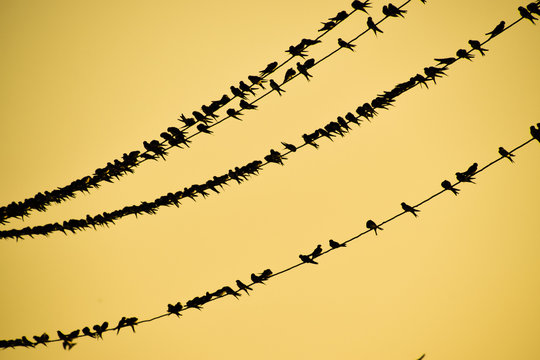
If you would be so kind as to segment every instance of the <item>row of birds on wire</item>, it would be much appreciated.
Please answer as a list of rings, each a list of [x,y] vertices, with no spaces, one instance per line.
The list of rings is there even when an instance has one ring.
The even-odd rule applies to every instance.
[[[314,131],[302,135],[302,144],[296,145],[286,142],[281,142],[286,152],[282,153],[273,149],[261,160],[254,160],[245,165],[231,169],[226,173],[199,184],[195,184],[175,192],[170,192],[152,201],[144,201],[137,205],[131,205],[109,212],[104,212],[94,216],[88,215],[84,218],[66,220],[61,223],[57,222],[18,229],[0,230],[0,238],[6,238],[21,239],[27,236],[42,235],[48,235],[54,232],[73,233],[86,229],[112,225],[117,220],[130,215],[155,214],[160,207],[173,205],[179,208],[181,200],[189,198],[195,200],[199,195],[205,198],[212,192],[218,194],[229,181],[235,181],[239,184],[257,174],[265,166],[272,163],[283,165],[287,155],[293,153],[307,145],[318,148],[317,141],[322,138],[327,138],[331,140],[338,135],[343,137],[351,130],[353,125],[360,126],[364,120],[370,121],[378,114],[377,110],[386,109],[393,104],[398,96],[414,88],[419,85],[428,87],[429,82],[436,83],[436,79],[445,75],[450,66],[459,60],[464,59],[471,61],[474,57],[473,52],[478,51],[483,57],[488,49],[484,48],[485,44],[509,28],[502,20],[494,29],[486,34],[488,38],[482,42],[475,40],[469,40],[470,50],[458,49],[454,57],[435,58],[438,64],[434,66],[425,67],[423,74],[416,74],[407,81],[396,85],[393,89],[377,96],[371,101],[357,107],[355,113],[349,112],[343,116],[338,116],[336,120],[330,122]],[[153,154],[157,156],[162,155],[162,150],[155,150]],[[514,24],[524,18],[520,17]]]
[[[322,34],[314,39],[303,38],[298,44],[290,46],[285,52],[289,54],[289,58],[280,64],[276,60],[270,63],[256,75],[248,75],[248,83],[241,81],[238,86],[230,86],[231,95],[225,94],[219,99],[213,101],[208,105],[202,105],[200,110],[193,111],[191,116],[180,115],[179,120],[183,125],[167,127],[167,131],[161,132],[159,140],[143,141],[144,151],[133,151],[124,153],[121,158],[108,162],[105,167],[96,169],[93,174],[73,181],[69,185],[50,191],[40,192],[33,196],[22,201],[14,201],[7,205],[0,208],[0,224],[5,224],[9,218],[30,216],[30,210],[46,211],[47,207],[53,204],[62,202],[74,197],[79,192],[89,192],[90,189],[97,188],[104,182],[113,182],[123,176],[134,172],[134,168],[149,160],[165,159],[170,149],[175,148],[188,148],[192,138],[199,134],[211,134],[214,127],[228,119],[234,119],[241,120],[244,111],[256,109],[255,103],[270,93],[274,91],[280,95],[285,91],[282,86],[301,74],[308,79],[313,76],[307,71],[317,64],[313,58],[296,63],[296,69],[292,67],[286,70],[282,81],[278,82],[272,79],[268,82],[267,77],[274,73],[295,57],[306,59],[308,48],[321,42],[321,38],[344,21],[357,10],[367,14],[372,5],[368,0],[364,1],[354,0],[351,5],[353,10],[349,12],[342,10],[335,16],[322,23]],[[376,26],[389,17],[400,17],[407,11],[400,9],[412,0],[409,0],[400,7],[390,4],[383,6],[382,12],[384,16],[379,22],[375,23],[372,18],[368,16],[367,27],[376,33],[382,31]],[[340,38],[338,42],[339,47],[327,56],[327,58],[343,48],[353,50],[353,42],[366,32],[365,31],[351,41],[347,42]],[[238,108],[231,107],[226,110],[226,116],[220,120],[216,112],[236,98],[240,99]],[[264,83],[269,83],[271,89],[266,93],[251,101],[247,101],[250,95],[255,96],[257,88],[266,89]],[[187,130],[194,126],[197,132],[190,135]]]
[[[535,126],[531,126],[530,131],[533,137],[510,151],[499,151],[501,156],[480,169],[476,162],[471,165],[464,171],[456,173],[457,182],[453,184],[447,180],[442,181],[442,190],[428,197],[416,205],[412,206],[404,202],[400,203],[403,211],[381,222],[376,222],[372,219],[366,220],[366,230],[340,243],[330,238],[326,251],[320,243],[310,252],[298,255],[300,262],[274,273],[270,268],[266,269],[259,273],[251,273],[250,278],[251,282],[236,280],[234,288],[228,285],[222,287],[212,292],[206,291],[204,295],[197,296],[188,300],[183,304],[179,301],[167,304],[166,312],[148,319],[141,320],[137,317],[129,317],[123,316],[114,327],[110,327],[107,321],[68,332],[57,330],[57,339],[53,339],[46,333],[32,336],[33,341],[26,336],[14,339],[0,340],[0,348],[14,348],[19,347],[34,348],[39,345],[47,346],[48,343],[61,342],[64,349],[69,350],[77,344],[73,341],[82,337],[102,339],[105,332],[114,332],[119,333],[121,329],[129,327],[135,333],[135,326],[145,323],[155,321],[173,315],[180,317],[182,312],[192,309],[202,310],[202,307],[208,303],[227,296],[232,296],[237,299],[244,293],[248,295],[254,289],[254,285],[262,284],[273,277],[282,275],[305,264],[319,265],[317,259],[330,252],[345,247],[351,242],[372,231],[377,235],[379,231],[383,230],[382,225],[386,224],[407,213],[418,217],[419,207],[448,191],[458,196],[459,189],[455,186],[461,183],[473,183],[476,175],[505,158],[512,160],[517,150],[536,140],[540,143],[540,122]]]

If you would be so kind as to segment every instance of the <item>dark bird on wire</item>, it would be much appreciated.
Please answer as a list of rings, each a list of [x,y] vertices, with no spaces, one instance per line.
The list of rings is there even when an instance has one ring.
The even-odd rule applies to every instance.
[[[501,156],[506,158],[512,162],[513,164],[514,160],[511,158],[515,156],[515,155],[510,153],[505,149],[503,147],[499,147],[499,149],[498,151]]]
[[[96,334],[92,333],[89,327],[85,327],[82,329],[82,333],[85,335],[93,338],[97,336]]]
[[[371,7],[371,5],[369,2],[369,0],[367,0],[363,2],[358,0],[354,0],[351,5],[353,8],[353,9],[365,12],[367,15],[367,13],[366,9]]]
[[[242,120],[237,116],[243,115],[241,113],[241,111],[238,111],[233,108],[229,108],[226,112],[227,115],[238,120]]]
[[[265,89],[264,85],[262,84],[268,81],[258,76],[253,75],[249,75],[248,78],[253,85],[257,85],[261,86],[262,89]]]
[[[184,123],[184,127],[189,127],[195,124],[196,122],[197,121],[193,118],[188,118],[183,114],[181,114],[179,119],[178,120],[183,122]]]
[[[175,305],[169,304],[168,303],[167,310],[168,313],[177,315],[177,317],[181,317],[180,310],[181,312],[183,307],[182,304],[179,302],[178,301]]]
[[[281,96],[282,96],[281,92],[285,92],[285,90],[281,89],[279,85],[272,79],[270,81],[270,87],[274,90]]]
[[[239,104],[242,109],[250,110],[255,109],[257,109],[257,106],[253,104],[251,104],[244,100],[241,100]]]
[[[505,27],[505,21],[501,21],[493,30],[485,34],[490,36],[488,40],[498,35],[504,31]]]
[[[256,88],[248,86],[245,82],[241,81],[240,80],[239,86],[240,90],[242,90],[244,92],[249,92],[253,95],[255,95],[254,89],[255,91],[256,89]]]
[[[489,49],[482,48],[480,41],[476,40],[469,40],[468,42],[472,49],[476,50],[480,52],[482,56],[485,56],[485,52],[489,51],[487,50]]]
[[[277,68],[278,64],[278,62],[273,62],[269,64],[268,64],[264,70],[260,71],[260,75],[263,76],[265,76],[271,73]]]
[[[284,51],[290,54],[292,56],[299,56],[303,58],[307,56],[307,53],[304,52],[304,45],[302,44],[301,44],[294,46],[290,46],[288,50]]]
[[[533,16],[527,9],[522,6],[521,5],[518,9],[521,16],[526,19],[530,20],[533,24],[535,24],[534,20],[539,20]]]
[[[322,251],[322,246],[319,244],[313,251],[309,256],[313,259],[321,255]]]
[[[283,142],[281,142],[286,149],[292,152],[296,152],[297,149],[295,145]]]
[[[320,43],[322,42],[319,40],[315,40],[304,38],[303,37],[300,44],[304,46],[304,48]]]
[[[459,58],[463,58],[472,61],[471,59],[474,58],[474,55],[471,54],[464,49],[459,49],[456,53],[456,54],[458,57]]]
[[[338,43],[340,47],[350,49],[348,50],[354,51],[354,49],[353,49],[356,45],[350,43],[345,41],[341,38],[338,38]]]
[[[373,30],[374,34],[377,35],[377,32],[383,33],[383,31],[379,29],[375,23],[373,21],[372,17],[368,17],[367,24],[368,28],[372,30]]]
[[[296,74],[296,71],[292,68],[291,68],[287,70],[285,74],[283,83],[285,83],[292,79]]]
[[[377,236],[377,230],[381,230],[382,231],[383,229],[377,225],[374,221],[370,220],[369,219],[366,223],[366,227],[371,230],[375,230],[374,231]]]
[[[103,322],[102,325],[97,324],[93,326],[93,330],[95,331],[97,337],[101,339],[102,339],[102,335],[107,329],[109,324],[107,323],[109,322]]]
[[[531,13],[535,14],[540,15],[540,10],[539,5],[540,3],[538,2],[531,2],[531,3],[527,5],[527,10]]]
[[[396,17],[400,16],[403,17],[405,16],[403,14],[407,12],[406,10],[401,10],[392,4],[390,3],[387,5],[383,6],[383,7],[382,11],[385,16],[392,17]]]
[[[330,247],[333,249],[335,249],[341,247],[346,247],[346,244],[343,243],[341,244],[331,239],[330,238],[329,243]]]
[[[450,57],[446,58],[435,58],[434,60],[438,62],[437,66],[438,65],[445,65],[445,66],[453,64],[456,60],[457,59],[453,57]]]
[[[319,32],[322,31],[328,31],[335,27],[336,25],[337,24],[333,21],[330,21],[326,22],[322,22],[323,26],[322,28],[318,30]]]
[[[464,172],[467,176],[471,176],[475,174],[477,172],[478,168],[478,163],[475,162]]]
[[[540,123],[538,124],[537,125],[538,129],[533,126],[530,127],[530,133],[534,139],[538,140],[540,143]]]
[[[442,187],[446,190],[451,191],[455,195],[457,196],[460,190],[452,186],[452,185],[449,180],[444,180],[441,184]]]
[[[33,336],[33,339],[36,341],[36,345],[41,344],[42,344],[45,346],[47,346],[46,342],[50,341],[49,340],[49,335],[46,333],[44,333],[40,336]]]
[[[249,286],[244,284],[244,283],[239,280],[237,280],[236,283],[239,289],[239,290],[243,290],[249,295],[248,289],[249,290],[253,290]]]
[[[196,127],[198,131],[203,133],[212,134],[213,132],[209,130],[208,126],[204,124],[200,124]]]
[[[307,255],[301,255],[303,254],[299,255],[299,257],[302,261],[304,263],[318,264],[317,262],[313,260]]]
[[[346,12],[348,11],[343,10],[345,11],[341,11],[334,17],[328,19],[333,21],[337,21],[336,22],[342,21],[348,17],[350,15]]]
[[[410,212],[411,213],[416,217],[419,215],[415,214],[421,210],[416,209],[413,207],[409,205],[404,202],[402,202],[401,205],[402,209],[406,212]]]
[[[456,179],[461,182],[469,182],[475,184],[472,180],[474,180],[474,178],[472,176],[468,175],[465,173],[460,172],[456,172]]]
[[[312,77],[312,75],[308,73],[308,69],[305,65],[300,63],[301,62],[297,62],[297,68],[299,73],[305,76],[305,78],[309,81],[311,80],[308,78]]]
[[[236,97],[243,98],[241,99],[246,99],[246,97],[243,91],[233,86],[231,86],[230,89],[232,94]]]

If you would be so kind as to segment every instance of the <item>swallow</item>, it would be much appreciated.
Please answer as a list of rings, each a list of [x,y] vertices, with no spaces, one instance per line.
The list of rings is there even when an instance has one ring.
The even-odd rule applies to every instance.
[[[319,145],[314,142],[317,138],[316,136],[313,136],[313,134],[303,134],[302,137],[306,144],[307,144],[311,145],[317,149],[318,149]]]
[[[321,245],[317,245],[317,246],[309,256],[313,259],[321,255],[322,251],[322,247]]]
[[[242,115],[241,112],[242,111],[238,111],[233,108],[229,108],[228,110],[227,108],[226,114],[230,117],[234,118],[241,121],[241,120],[238,116]]]
[[[504,31],[505,27],[505,21],[501,21],[493,30],[485,34],[485,35],[489,35],[489,36],[488,40],[498,35]]]
[[[303,263],[307,263],[318,264],[318,263],[311,259],[308,255],[304,255],[300,254],[299,257],[302,261]]]
[[[330,238],[329,243],[330,247],[333,249],[335,249],[341,247],[346,247],[346,244],[343,243],[341,244],[331,239]]]
[[[539,2],[531,2],[531,3],[527,5],[527,9],[530,13],[540,15],[540,13]]]
[[[246,285],[242,282],[240,280],[236,280],[236,283],[239,289],[239,291],[243,290],[249,295],[248,289],[249,290],[254,290],[247,285]]]
[[[253,109],[257,109],[257,106],[249,103],[247,101],[243,100],[241,100],[239,104],[242,109],[250,110]]]
[[[95,331],[96,337],[102,339],[102,333],[106,331],[108,327],[108,322],[104,322],[101,326],[99,325],[98,324],[93,326],[93,330]]]
[[[295,145],[283,142],[281,142],[282,144],[285,148],[286,149],[292,152],[296,152],[297,148]]]
[[[334,17],[328,19],[332,21],[339,22],[344,20],[350,15],[346,12],[348,11],[341,11]]]
[[[203,133],[212,134],[213,132],[209,130],[208,126],[204,124],[200,124],[196,127],[198,131]]]
[[[443,72],[446,70],[446,66],[441,69],[441,68],[434,67],[432,66],[433,67],[428,67],[424,68],[424,72],[429,80],[433,80],[436,84],[436,78],[441,77],[447,73]]]
[[[457,196],[460,190],[452,186],[452,185],[449,180],[444,180],[441,184],[441,185],[443,188],[444,189],[450,191],[455,195]]]
[[[304,38],[303,38],[300,43],[305,48],[312,46],[316,44],[317,44],[322,42],[319,40],[315,40]]]
[[[338,43],[341,48],[346,48],[352,51],[354,51],[354,49],[353,49],[356,45],[350,43],[345,41],[341,38],[338,38]]]
[[[220,100],[219,99],[220,106],[224,106],[225,105],[232,100],[230,98],[227,94],[224,94]]]
[[[321,32],[319,31],[325,31],[325,32],[330,30],[336,26],[336,23],[333,21],[329,21],[327,22],[322,22],[323,26],[322,28],[317,31]]]
[[[259,283],[264,284],[263,279],[255,274],[253,272],[250,277],[252,282],[255,283]]]
[[[471,176],[475,174],[478,169],[478,163],[474,162],[465,172],[464,171],[465,175]]]
[[[373,21],[372,17],[368,17],[367,24],[368,28],[372,30],[373,30],[374,34],[377,35],[377,32],[383,33],[383,31],[379,29],[375,23]]]
[[[474,180],[474,178],[466,173],[456,172],[456,179],[460,182],[469,182],[475,184],[472,180]]]
[[[287,70],[285,74],[283,83],[285,83],[292,79],[296,74],[296,71],[292,68],[291,68]]]
[[[371,5],[369,2],[369,0],[367,0],[363,2],[358,0],[354,0],[351,5],[355,11],[356,10],[357,10],[365,12],[367,15],[367,13],[366,9],[371,7]]]
[[[228,295],[231,295],[238,299],[241,295],[242,294],[240,294],[232,289],[232,288],[228,286],[225,286],[220,290],[223,291]]]
[[[540,143],[540,124],[537,124],[538,130],[535,126],[531,126],[530,129],[530,133],[534,139],[538,140]]]
[[[267,81],[258,76],[253,75],[249,75],[248,78],[253,85],[257,85],[261,86],[262,89],[266,89],[265,88],[263,84],[264,83]]]
[[[178,301],[175,305],[169,304],[168,303],[167,310],[168,313],[177,315],[177,317],[181,317],[180,310],[181,312],[183,307],[182,304],[179,302]]]
[[[419,216],[415,213],[421,211],[409,205],[404,202],[402,202],[401,205],[402,209],[406,212],[410,212],[411,213],[416,217]]]
[[[297,68],[299,73],[305,76],[305,78],[309,81],[310,79],[308,78],[312,77],[312,75],[308,73],[308,69],[305,65],[300,63],[301,62],[297,62]]]
[[[515,156],[514,154],[510,153],[505,149],[503,147],[499,147],[499,149],[498,151],[501,156],[506,158],[512,162],[513,164],[514,160],[511,158]]]
[[[200,122],[207,124],[209,119],[206,115],[204,115],[201,113],[197,111],[193,111],[192,113],[195,119]]]
[[[214,114],[214,109],[213,109],[209,106],[203,105],[201,108],[206,116],[207,117],[213,117],[211,118],[216,119],[218,116]]]
[[[281,89],[279,85],[272,79],[270,81],[270,87],[275,91],[281,96],[282,96],[281,92],[285,92],[285,90]]]
[[[392,4],[390,3],[387,5],[383,6],[383,7],[382,11],[385,16],[390,17],[397,17],[399,16],[404,17],[404,15],[402,15],[408,11],[404,10],[401,10]]]
[[[459,49],[456,53],[456,54],[458,58],[463,58],[472,61],[471,59],[474,58],[474,55],[471,54],[464,49]]]
[[[348,124],[343,117],[339,116],[337,118],[338,125],[339,123],[341,130],[342,128],[345,132],[349,132],[351,129]]]
[[[359,120],[355,115],[350,112],[349,112],[345,115],[345,119],[355,124],[359,125]],[[362,109],[366,110],[363,108],[362,108]],[[367,118],[368,120],[370,119],[368,118]]]
[[[49,340],[49,335],[46,333],[44,333],[40,336],[33,336],[34,341],[35,339],[36,345],[42,344],[45,346],[47,346],[47,344],[46,344]]]
[[[184,127],[189,127],[195,124],[196,122],[197,121],[193,118],[188,118],[183,114],[181,114],[179,119],[178,120],[184,123]]]
[[[370,220],[369,219],[366,223],[366,227],[371,230],[374,230],[376,235],[377,235],[377,230],[381,230],[382,231],[383,229],[377,225],[374,221]]]
[[[253,95],[255,95],[254,89],[255,91],[256,89],[257,88],[248,86],[245,82],[241,81],[240,80],[239,86],[240,90],[241,90],[245,93],[249,92]]]
[[[476,40],[469,40],[468,42],[472,49],[476,50],[480,52],[482,56],[485,56],[485,52],[489,51],[487,50],[489,49],[482,48],[480,41]]]
[[[445,65],[445,66],[453,64],[456,60],[457,59],[453,57],[450,57],[446,58],[435,58],[434,60],[438,62],[437,66],[438,65]]]
[[[261,71],[260,70],[260,75],[263,76],[269,75],[270,74],[277,68],[278,64],[278,62],[272,62],[267,65],[266,68]]]
[[[303,58],[307,56],[307,53],[304,52],[304,45],[302,44],[298,44],[300,45],[294,46],[291,45],[288,50],[284,51],[290,54],[291,56],[296,57],[294,56],[299,56]]]
[[[524,18],[529,20],[534,24],[535,24],[534,20],[539,20],[533,16],[525,7],[521,6],[518,9],[519,12],[523,19]]]
[[[242,99],[246,99],[246,97],[243,91],[233,86],[230,87],[231,93],[235,96],[233,97],[238,97]]]
[[[266,280],[273,274],[271,270],[270,269],[266,269],[261,273],[260,277],[264,280]]]
[[[82,333],[87,336],[94,338],[98,336],[94,333],[92,333],[89,327],[85,327],[82,329]]]

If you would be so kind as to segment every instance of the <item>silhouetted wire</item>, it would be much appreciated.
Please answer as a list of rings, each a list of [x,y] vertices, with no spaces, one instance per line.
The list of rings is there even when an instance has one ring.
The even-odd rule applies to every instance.
[[[168,312],[146,319],[138,320],[131,326],[137,326],[141,324],[155,321],[175,314],[180,317],[180,313],[192,308],[196,308],[200,310],[199,306],[212,302],[232,294],[224,294],[217,296],[213,296],[208,300],[203,303],[198,304],[194,307],[186,306],[181,306],[177,312]],[[0,348],[5,348],[21,346],[28,347],[36,347],[37,343],[22,345],[22,338],[13,340],[0,340]],[[266,277],[263,281],[282,275],[308,263],[302,261],[283,269]],[[370,228],[338,244],[345,245],[354,241],[374,230]],[[412,208],[417,208],[441,195],[441,194],[449,190],[445,189],[434,194],[421,201]],[[471,175],[476,175],[486,170],[506,157],[501,156],[476,171]],[[395,220],[406,213],[408,211],[403,211],[377,224],[377,226],[381,226]],[[536,139],[532,138],[509,151],[511,155],[530,143]],[[335,250],[342,248],[343,246],[333,247],[321,252],[316,258],[317,259]],[[118,331],[123,327],[128,327],[124,325],[105,329],[102,333],[114,331]],[[40,343],[50,343],[64,341],[59,338],[45,341]],[[78,335],[73,337],[69,342],[82,337],[88,337],[88,335],[81,335],[77,332]],[[248,288],[263,282],[252,282],[247,285]],[[237,295],[233,295],[236,297],[242,290],[240,287],[238,290],[234,291]],[[457,181],[451,185],[454,187],[463,181]],[[19,344],[16,343],[18,340]]]
[[[91,227],[107,225],[110,223],[115,224],[114,221],[130,215],[155,214],[158,208],[162,206],[178,205],[175,203],[167,202],[159,205],[156,203],[166,196],[165,195],[152,202],[142,202],[139,209],[136,205],[126,207],[122,210],[116,210],[111,213],[105,212],[99,215],[92,217],[87,215],[86,219],[73,219],[66,221],[61,225],[58,223],[53,223],[17,229],[0,230],[0,238],[14,238],[18,239],[24,236],[43,235],[47,235],[53,232],[62,231],[67,235],[66,230],[74,233]],[[418,81],[410,82],[413,78],[407,82],[402,84],[398,84],[392,91],[398,89],[397,93],[390,98],[391,102],[387,103],[382,107],[391,105],[395,98],[404,93],[423,83]],[[257,160],[250,162],[242,168],[254,163],[258,163],[255,172],[248,173],[248,175],[256,175],[260,169],[272,162],[280,163],[283,166],[282,160],[286,160],[285,156],[294,152],[290,150],[282,154],[277,152],[279,161],[268,160],[264,162]],[[198,192],[205,197],[209,195],[204,192],[212,189],[217,186],[221,186],[232,180],[230,176],[232,169],[228,173],[216,178],[224,178],[223,183],[217,183],[209,188],[202,188],[202,192]],[[88,223],[89,219],[95,221],[99,216],[106,217],[114,213],[119,213],[109,220],[104,222],[100,220],[94,223]],[[454,60],[451,64],[447,64],[440,68],[435,66],[430,68],[444,71],[463,57]],[[518,23],[523,18],[520,18],[500,32],[497,36]],[[314,145],[310,142],[305,141],[303,145],[295,146],[295,152],[307,145]],[[312,141],[317,140],[324,136],[317,133],[321,128],[311,135],[314,135]],[[192,196],[183,194],[177,197],[176,202],[187,197]],[[209,180],[205,184],[193,185],[188,189],[192,189],[195,185],[198,188],[203,187],[208,184]],[[427,78],[426,80],[435,82],[436,75],[432,78]],[[360,122],[362,115],[357,115],[355,119]],[[482,45],[490,41],[493,37],[483,42]],[[397,89],[404,84],[408,84],[403,88]],[[466,53],[469,54],[475,49],[471,49]],[[351,121],[347,121],[347,125],[351,124]],[[123,212],[124,209],[130,209],[125,211]],[[43,229],[47,226],[47,230]],[[195,190],[195,197],[197,193]]]
[[[107,181],[113,183],[114,177],[123,176],[133,172],[134,168],[150,159],[140,157],[151,153],[148,149],[139,154],[138,160],[134,164],[126,166],[127,170],[122,170],[117,176],[111,175],[106,178],[98,179],[96,172],[91,177],[91,185],[83,189],[76,188],[70,191],[66,194],[62,194],[55,198],[48,200],[44,203],[39,203],[35,205],[28,203],[27,206],[19,208],[17,214],[10,215],[6,213],[6,209],[16,203],[16,207],[21,205],[14,201],[8,205],[0,207],[0,225],[5,224],[7,219],[21,216],[21,220],[29,216],[29,210],[46,211],[46,208],[54,203],[60,203],[74,197],[76,192],[82,192],[87,191],[93,188],[98,188],[100,183]],[[318,41],[357,11],[354,8],[345,19],[335,22],[334,26],[324,31],[313,40]],[[274,69],[260,77],[264,79],[275,72],[298,55],[291,55]],[[65,191],[76,182],[84,182],[85,177],[74,181],[68,185],[51,191],[56,193]],[[189,147],[187,142],[196,135],[202,133],[199,131],[185,139],[185,146]],[[238,97],[233,95],[228,102],[219,106],[216,111],[226,106],[226,104]],[[196,124],[201,122],[197,121],[194,124],[182,127],[181,131],[184,132]],[[37,195],[27,199],[23,202],[36,201]],[[302,51],[304,51],[315,44],[310,45],[305,45]],[[252,84],[249,88],[256,91],[256,84]],[[160,142],[161,147],[167,143],[167,139]],[[175,146],[170,145],[163,150],[167,151]],[[219,123],[231,117],[226,115]],[[159,156],[154,159],[158,160]]]

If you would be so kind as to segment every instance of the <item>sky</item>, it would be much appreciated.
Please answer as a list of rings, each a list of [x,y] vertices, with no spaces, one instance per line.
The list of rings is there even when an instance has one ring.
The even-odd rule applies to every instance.
[[[298,254],[310,253],[319,243],[327,250],[329,238],[341,242],[365,230],[366,219],[383,220],[401,212],[400,202],[415,204],[441,189],[440,183],[477,161],[481,166],[497,158],[499,145],[510,149],[530,139],[529,127],[538,122],[540,30],[526,20],[487,44],[487,55],[457,62],[435,86],[413,89],[399,97],[393,107],[333,142],[322,138],[318,151],[310,146],[288,156],[285,166],[271,165],[241,185],[231,183],[221,194],[160,210],[156,215],[124,218],[109,228],[0,242],[1,304],[0,339],[66,332],[106,321],[115,325],[122,316],[146,318],[165,313],[167,304],[186,301],[269,268],[276,272],[298,262]],[[425,352],[425,360],[540,358],[540,283],[538,219],[540,211],[540,144],[535,141],[516,153],[515,164],[503,160],[477,176],[476,185],[461,184],[459,197],[446,193],[421,207],[418,219],[408,214],[339,250],[254,288],[250,296],[226,297],[177,318],[173,316],[116,333],[105,333],[103,342],[83,337],[69,353],[58,343],[31,349],[0,350],[0,359],[186,358],[191,359],[416,359]],[[156,137],[168,127],[181,125],[176,119],[220,98],[232,86],[263,69],[268,63],[288,59],[284,50],[305,38],[315,38],[321,22],[343,10],[351,10],[350,1],[137,1],[93,2],[0,0],[0,147],[2,156],[0,206],[70,183]],[[2,230],[78,218],[149,200],[209,179],[282,148],[281,141],[301,145],[301,137],[412,77],[439,58],[452,56],[471,39],[480,40],[502,20],[510,23],[519,17],[517,7],[528,3],[512,0],[411,1],[404,19],[390,19],[379,25],[385,33],[360,37],[354,52],[344,49],[311,70],[311,82],[300,76],[284,87],[284,95],[270,94],[240,121],[229,119],[213,129],[215,134],[195,136],[189,149],[171,151],[166,161],[145,162],[133,174],[24,220],[12,219]],[[317,60],[337,47],[337,38],[350,39],[365,29],[367,15],[356,12],[308,51]],[[380,20],[383,2],[375,1],[369,15]]]

